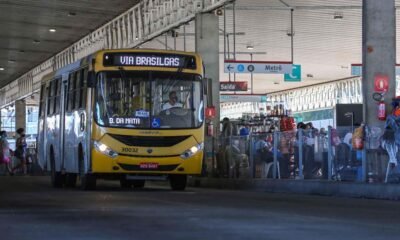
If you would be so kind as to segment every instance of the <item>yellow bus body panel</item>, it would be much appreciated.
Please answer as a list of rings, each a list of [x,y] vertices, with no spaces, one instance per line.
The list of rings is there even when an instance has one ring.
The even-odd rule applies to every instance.
[[[204,142],[204,122],[200,128],[192,129],[137,129],[115,128],[109,128],[98,126],[92,118],[92,140],[100,142],[106,145],[118,153],[117,157],[113,158],[99,152],[92,146],[91,155],[91,165],[92,173],[121,173],[144,174],[201,174],[204,149],[189,158],[183,159],[180,155],[184,152],[192,147]],[[171,51],[148,49],[121,49],[117,50],[102,50],[95,53],[93,69],[96,73],[103,71],[120,71],[120,67],[113,66],[107,67],[103,66],[103,57],[105,53],[125,52],[177,54],[191,56],[195,57],[196,63],[196,69],[182,69],[182,72],[203,76],[203,66],[201,57],[197,53],[178,51]],[[110,136],[109,134],[140,137],[139,136],[147,137],[184,136],[189,136],[185,140],[171,147],[144,147],[128,146]],[[171,72],[176,72],[178,68],[130,66],[123,66],[124,71],[148,71]],[[123,169],[121,166],[137,166],[144,163],[156,163],[160,168],[164,168],[164,171],[136,169],[132,170]],[[134,153],[123,153],[123,148],[135,149]],[[152,153],[147,153],[150,148]]]
[[[117,157],[113,158],[97,151],[96,149],[92,148],[92,173],[131,173],[146,174],[150,173],[155,174],[201,174],[203,155],[203,150],[198,152],[190,158],[184,159],[180,156],[183,152],[204,141],[204,131],[203,127],[196,129],[174,130],[148,130],[105,128],[94,125],[93,132],[93,139],[106,145],[119,154]],[[171,147],[143,147],[129,146],[122,143],[113,138],[109,134],[129,136],[163,137],[164,136],[188,136],[185,140]],[[162,168],[169,169],[162,171],[137,169],[135,170],[129,170],[123,169],[123,165],[135,166],[139,166],[144,163],[155,163]],[[123,153],[122,148],[135,149],[134,153]],[[150,148],[152,153],[147,153]]]

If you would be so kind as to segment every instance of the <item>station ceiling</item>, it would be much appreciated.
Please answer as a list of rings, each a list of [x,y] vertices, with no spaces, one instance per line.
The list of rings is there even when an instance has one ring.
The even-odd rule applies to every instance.
[[[129,8],[135,5],[139,0],[34,0],[0,0],[0,68],[6,69],[0,72],[0,87],[5,85],[62,50],[93,30],[110,20]],[[50,32],[50,29],[55,29],[57,32]]]
[[[236,50],[239,54],[235,55],[237,60],[250,60],[251,53],[253,53],[253,60],[266,61],[291,61],[291,46],[290,29],[291,23],[290,8],[294,9],[293,15],[294,47],[294,63],[302,65],[302,81],[298,83],[285,83],[283,75],[269,74],[254,74],[254,93],[266,93],[299,87],[344,78],[351,77],[351,64],[362,62],[362,0],[236,0]],[[228,6],[226,14],[226,29],[229,34],[229,44],[230,55],[232,59],[233,41],[233,17],[232,6]],[[164,48],[164,36],[154,41],[144,45],[148,47]],[[223,53],[220,57],[221,81],[229,80],[229,75],[223,73]],[[250,81],[250,74],[236,74],[236,81]],[[397,14],[397,37],[400,32],[400,15]],[[194,41],[189,40],[187,49],[194,50]],[[224,50],[224,41],[221,35],[220,40],[220,51]],[[223,21],[224,17],[220,16],[220,27],[221,33],[224,27]],[[186,32],[192,32],[194,23],[186,27]],[[172,39],[168,38],[168,48],[173,48]],[[187,34],[187,39],[194,39],[193,34]],[[181,34],[177,46],[182,46]],[[396,45],[400,47],[400,41],[398,36]],[[400,6],[400,0],[396,0],[396,6]],[[249,51],[248,47],[254,47]],[[230,75],[232,81],[234,76]],[[398,48],[397,55],[400,53]]]
[[[349,77],[351,72],[350,65],[354,63],[361,63],[361,13],[362,0],[236,0],[236,60],[249,60],[252,53],[253,60],[278,61],[291,61],[290,26],[290,8],[294,9],[293,27],[294,35],[294,63],[302,65],[302,83],[284,83],[282,75],[254,75],[254,93],[265,93],[308,85],[341,78]],[[0,86],[3,86],[63,49],[140,1],[138,0],[81,0],[0,0],[0,67],[4,67],[5,71],[0,71]],[[226,29],[229,34],[229,50],[233,51],[233,15],[232,6],[227,6],[226,16],[220,16],[221,82],[229,79],[228,75],[223,73],[224,43],[222,32],[224,28],[224,18],[226,18]],[[185,26],[186,49],[194,52],[194,23]],[[183,26],[176,30],[180,33],[175,44],[171,36],[167,36],[167,48],[183,50]],[[141,47],[158,48],[165,49],[165,37],[162,36],[144,44]],[[250,81],[250,75],[242,74],[237,74],[236,80]],[[398,14],[397,19],[397,36],[400,32],[400,18]],[[55,34],[50,32],[50,28],[56,28]],[[396,0],[396,6],[400,6],[400,0]],[[399,39],[396,45],[400,46]]]

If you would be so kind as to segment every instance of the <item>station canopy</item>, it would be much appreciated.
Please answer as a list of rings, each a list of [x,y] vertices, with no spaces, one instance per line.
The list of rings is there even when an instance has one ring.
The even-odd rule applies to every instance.
[[[362,0],[237,0],[235,4],[235,21],[233,21],[233,5],[227,5],[225,15],[220,15],[220,57],[221,81],[229,81],[229,75],[223,72],[224,48],[229,51],[226,58],[234,58],[233,52],[235,48],[237,60],[243,60],[268,61],[291,61],[291,9],[293,9],[293,63],[301,65],[301,82],[285,82],[282,74],[254,74],[254,93],[266,93],[344,78],[351,76],[351,64],[361,63],[362,37]],[[0,2],[0,24],[2,31],[0,35],[0,66],[6,69],[0,72],[0,86],[3,86],[47,59],[134,5],[139,0],[116,0],[112,1],[100,0],[75,1],[59,0],[42,0],[38,1],[22,0]],[[145,48],[175,49],[194,51],[194,23],[189,23],[174,30],[177,34],[158,37],[139,46]],[[250,82],[250,74],[231,74],[231,80]],[[399,16],[397,14],[397,36],[400,28]],[[224,28],[228,38],[223,38]],[[400,0],[396,0],[396,6],[400,6]],[[400,46],[399,37],[396,46]],[[57,32],[49,32],[54,28]],[[235,40],[236,48],[232,47]]]

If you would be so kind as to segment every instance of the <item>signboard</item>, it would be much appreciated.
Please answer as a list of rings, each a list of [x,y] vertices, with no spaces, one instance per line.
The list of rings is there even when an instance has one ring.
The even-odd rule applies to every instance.
[[[105,53],[103,57],[103,66],[129,66],[152,67],[161,67],[176,68],[181,67],[189,69],[196,69],[196,62],[194,57],[190,56],[171,54],[166,54],[143,52],[129,52],[125,53],[119,52],[114,53]]]
[[[300,82],[301,80],[301,65],[293,65],[292,68],[292,73],[284,75],[284,81],[287,82]]]
[[[267,97],[264,95],[249,95],[241,94],[238,94],[234,95],[220,95],[220,101],[221,103],[228,102],[267,102]]]
[[[376,75],[374,79],[374,91],[377,92],[387,92],[389,87],[389,77],[386,75]]]
[[[362,74],[362,65],[360,64],[352,64],[351,67],[351,75],[354,76],[361,76]]]
[[[362,76],[362,64],[351,64],[351,75],[354,76]],[[395,70],[395,74],[396,76],[400,76],[400,65],[396,64]]]
[[[273,62],[251,61],[225,61],[224,66],[224,72],[227,73],[252,73],[275,74],[286,74],[284,73],[290,74],[292,71],[292,63],[290,62]]]
[[[247,91],[248,89],[248,83],[244,81],[240,81],[242,82],[220,82],[220,91]]]

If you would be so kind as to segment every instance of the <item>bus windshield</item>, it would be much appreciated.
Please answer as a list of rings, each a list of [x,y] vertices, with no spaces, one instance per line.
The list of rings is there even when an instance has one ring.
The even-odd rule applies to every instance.
[[[197,128],[202,125],[204,118],[204,106],[203,102],[201,78],[199,75],[173,72],[129,71],[119,71],[99,72],[96,85],[95,120],[100,126],[109,127],[151,129],[165,128],[170,129]]]

